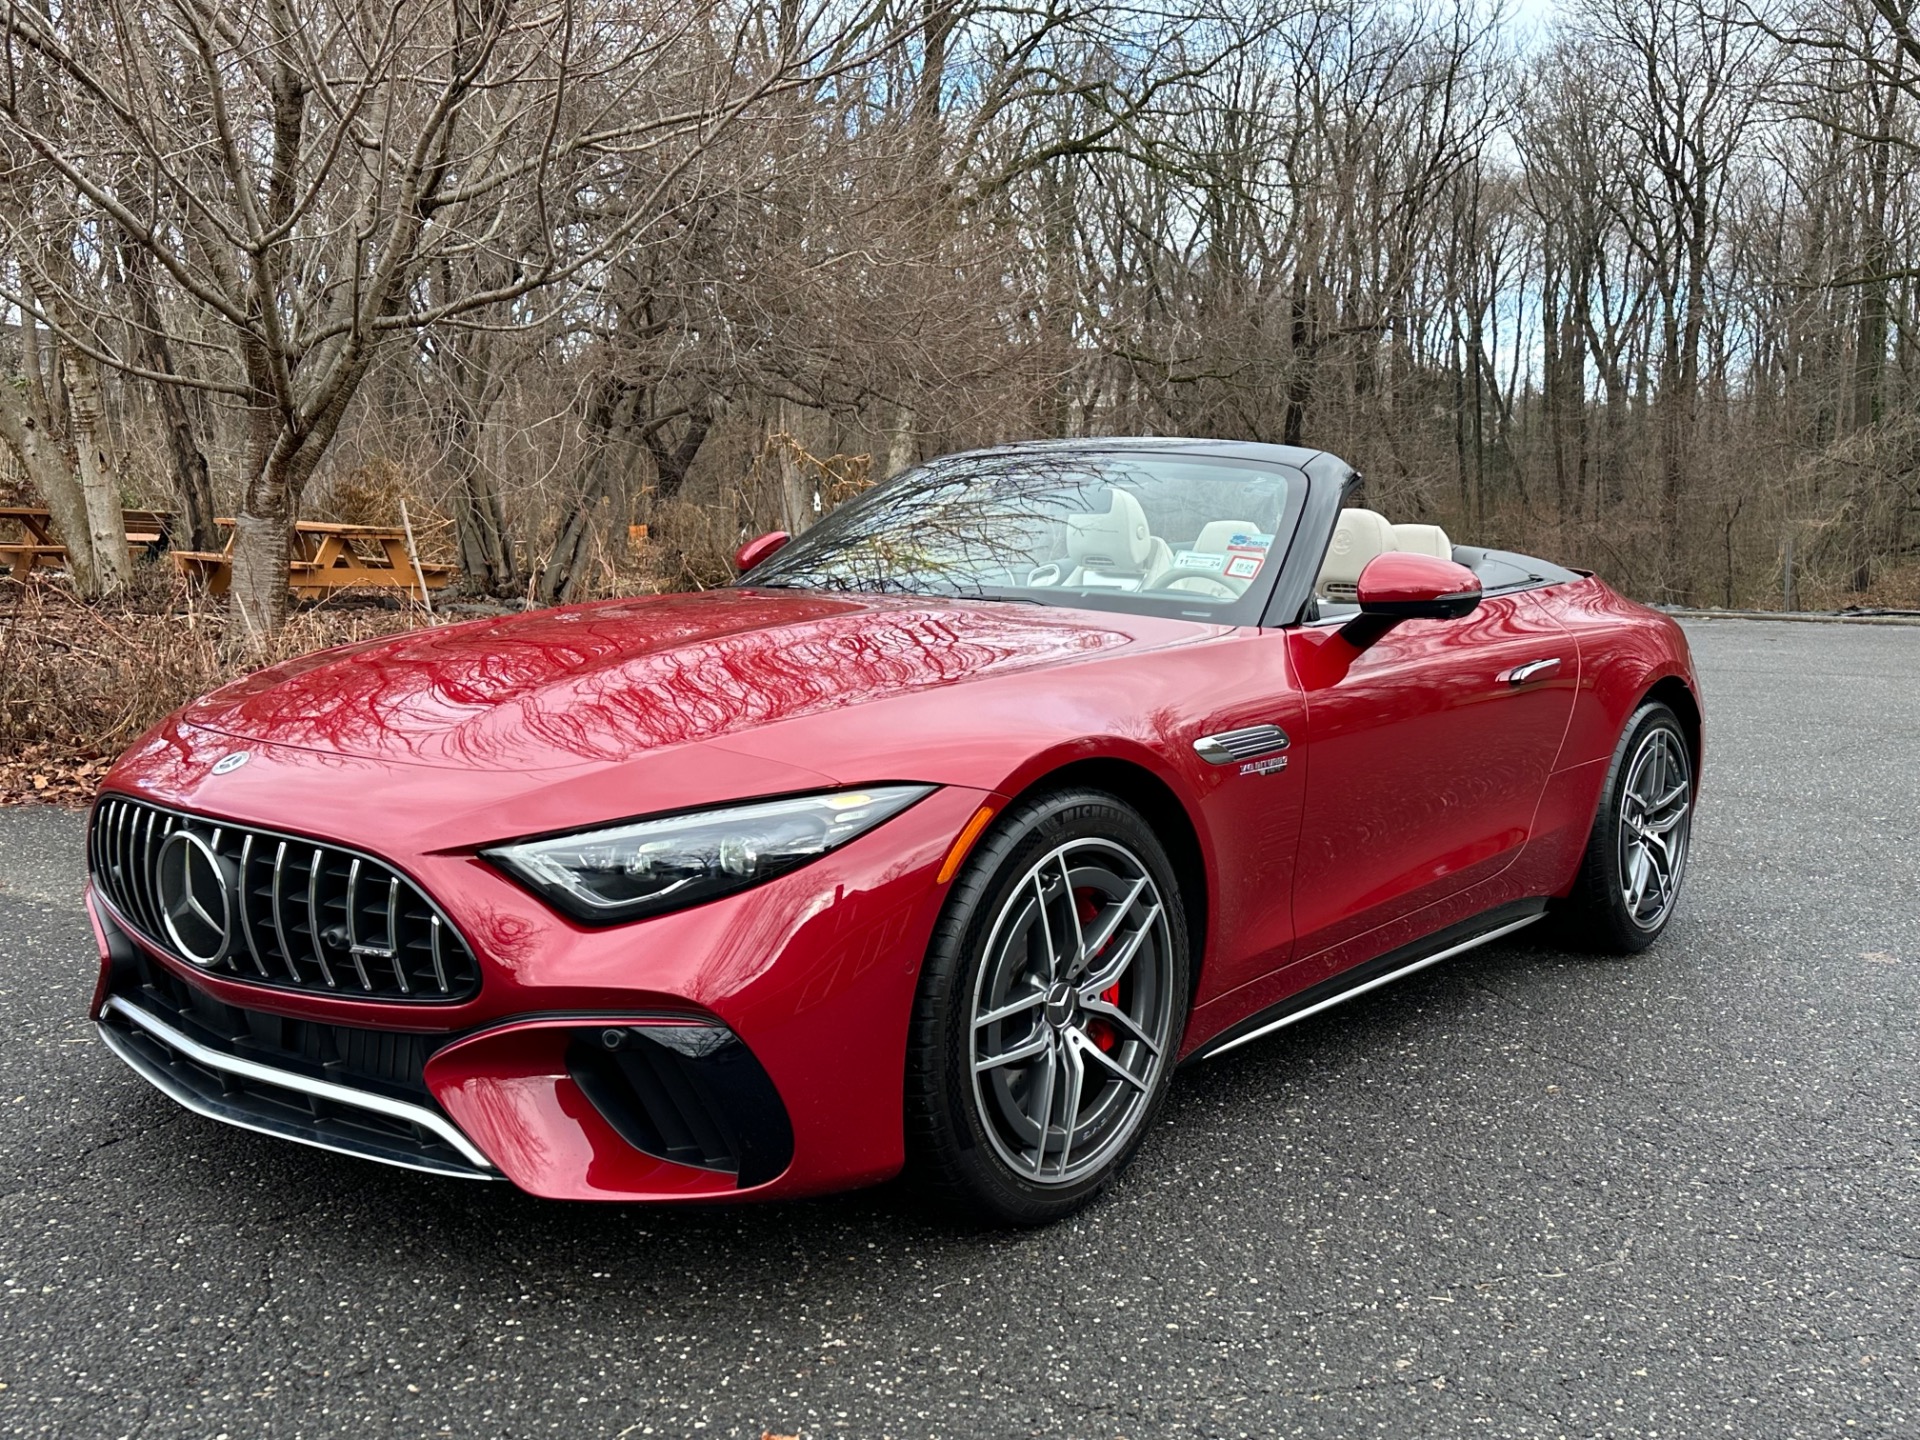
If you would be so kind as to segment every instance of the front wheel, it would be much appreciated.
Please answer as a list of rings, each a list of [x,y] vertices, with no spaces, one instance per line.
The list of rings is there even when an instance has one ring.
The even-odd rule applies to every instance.
[[[1670,921],[1681,890],[1688,856],[1694,788],[1690,750],[1676,714],[1664,703],[1650,700],[1633,713],[1614,757],[1581,870],[1564,910],[1564,928],[1571,939],[1589,949],[1613,953],[1633,953],[1646,949]]]
[[[981,844],[956,883],[934,937],[916,1001],[906,1091],[910,1165],[925,1185],[974,1217],[1001,1223],[1039,1224],[1071,1214],[1096,1196],[1132,1157],[1163,1100],[1186,1015],[1188,988],[1187,934],[1176,878],[1159,842],[1139,814],[1113,796],[1074,790],[1017,805]]]

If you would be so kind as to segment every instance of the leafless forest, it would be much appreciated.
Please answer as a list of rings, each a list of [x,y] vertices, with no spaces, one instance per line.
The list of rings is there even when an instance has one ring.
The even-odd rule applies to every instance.
[[[1550,14],[1404,0],[1088,0],[789,0],[771,7],[703,0],[0,0],[0,495],[49,505],[87,595],[132,583],[117,505],[173,509],[178,547],[216,549],[215,514],[238,516],[231,635],[260,641],[285,621],[287,524],[297,516],[388,521],[403,498],[474,594],[548,601],[660,583],[709,583],[744,532],[797,526],[873,479],[954,448],[1049,434],[1184,433],[1312,444],[1354,461],[1377,509],[1595,568],[1643,599],[1733,605],[1912,603],[1920,593],[1920,335],[1912,241],[1920,214],[1920,55],[1910,0],[1823,0],[1763,9],[1729,0],[1571,0]]]

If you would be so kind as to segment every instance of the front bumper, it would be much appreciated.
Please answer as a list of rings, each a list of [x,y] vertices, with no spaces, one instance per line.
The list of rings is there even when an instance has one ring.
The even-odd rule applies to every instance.
[[[483,971],[478,994],[460,1004],[390,1004],[273,989],[208,975],[139,939],[98,893],[88,896],[103,961],[93,1012],[107,1045],[146,1079],[190,1109],[230,1124],[365,1158],[440,1174],[507,1179],[531,1193],[557,1198],[671,1201],[797,1195],[865,1185],[891,1176],[903,1162],[901,1087],[914,987],[944,892],[934,879],[952,841],[985,796],[948,788],[817,863],[734,897],[632,925],[595,930],[573,925],[470,854],[383,855],[417,879],[469,938]]]

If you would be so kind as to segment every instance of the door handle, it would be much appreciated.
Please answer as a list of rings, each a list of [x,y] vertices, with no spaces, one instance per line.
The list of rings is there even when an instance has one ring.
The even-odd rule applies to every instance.
[[[1497,681],[1512,687],[1517,687],[1533,681],[1549,678],[1559,669],[1561,662],[1559,658],[1543,658],[1514,667],[1497,675]]]

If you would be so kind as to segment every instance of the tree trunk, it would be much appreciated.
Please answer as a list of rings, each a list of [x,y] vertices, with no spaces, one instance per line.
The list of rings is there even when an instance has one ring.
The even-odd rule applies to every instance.
[[[899,408],[891,434],[885,468],[879,479],[887,479],[904,471],[917,462],[918,438],[916,430],[917,415],[912,407],[903,405]]]
[[[72,428],[72,441],[83,500],[98,593],[107,594],[124,587],[131,578],[124,517],[111,456],[108,451],[98,369],[91,359],[63,346]]]
[[[27,476],[51,512],[53,527],[68,547],[68,567],[76,588],[84,595],[98,594],[98,580],[93,567],[88,518],[80,486],[70,469],[63,448],[47,432],[43,417],[37,414],[30,398],[11,385],[0,384],[0,441],[17,456]]]
[[[1290,359],[1283,427],[1283,443],[1292,446],[1303,446],[1307,408],[1312,395],[1314,354],[1311,339],[1308,298],[1308,275],[1304,263],[1296,271],[1289,304]]]
[[[520,587],[500,489],[494,477],[470,455],[463,460],[454,492],[454,514],[459,554],[462,593],[504,598],[517,594]]]
[[[783,400],[777,408],[777,436],[776,457],[784,527],[790,534],[799,535],[815,521],[815,485],[804,472],[798,458],[802,450],[797,432],[803,427],[800,408]]]
[[[545,604],[564,603],[575,598],[586,562],[594,521],[611,490],[610,464],[604,453],[593,461],[593,474],[581,499],[562,524],[538,582],[538,598]]]
[[[186,394],[177,385],[155,382],[154,391],[169,450],[178,514],[167,542],[202,552],[220,548],[208,462],[200,444]],[[170,346],[152,291],[149,253],[137,244],[125,244],[121,249],[132,313],[132,332],[140,359],[147,369],[166,374],[176,374]]]
[[[289,606],[288,575],[290,516],[285,490],[258,486],[251,487],[236,522],[230,589],[229,636],[243,641],[248,649],[259,650],[285,621]]]

